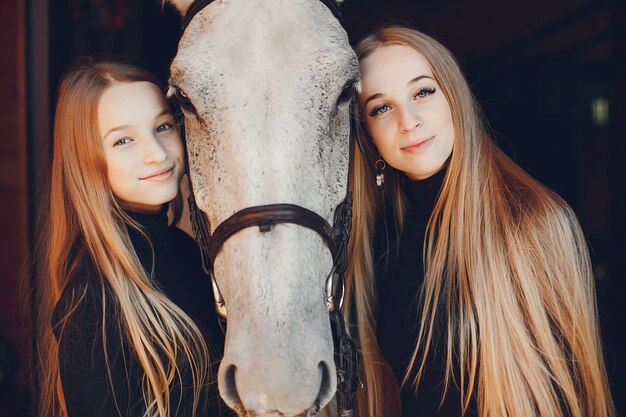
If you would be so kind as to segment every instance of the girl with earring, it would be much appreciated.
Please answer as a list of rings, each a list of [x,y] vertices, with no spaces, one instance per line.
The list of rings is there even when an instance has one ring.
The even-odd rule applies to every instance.
[[[361,140],[365,145],[365,154],[355,152],[353,163],[354,214],[346,311],[354,312],[363,359],[361,415],[393,416],[393,397],[385,391],[389,375],[398,388],[404,417],[430,416],[527,417],[538,416],[605,417],[614,415],[600,341],[593,277],[585,239],[573,211],[561,198],[529,176],[492,143],[483,124],[480,110],[453,55],[436,40],[410,28],[386,27],[363,39],[356,48],[362,74],[357,98]]]

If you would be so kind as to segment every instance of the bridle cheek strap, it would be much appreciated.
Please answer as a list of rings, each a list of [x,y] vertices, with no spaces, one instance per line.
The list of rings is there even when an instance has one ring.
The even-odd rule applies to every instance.
[[[199,12],[215,0],[195,0],[187,10],[181,21],[181,33],[183,33],[191,21],[195,16]]]

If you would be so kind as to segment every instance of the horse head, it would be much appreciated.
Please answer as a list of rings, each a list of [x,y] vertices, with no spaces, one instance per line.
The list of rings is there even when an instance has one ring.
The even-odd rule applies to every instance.
[[[349,159],[349,121],[351,86],[358,77],[358,65],[346,34],[333,13],[334,0],[217,0],[200,9],[190,1],[171,0],[184,17],[185,29],[171,67],[170,92],[179,98],[184,115],[190,177],[197,206],[207,216],[209,232],[243,209],[280,203],[314,212],[332,225],[335,209],[346,196]],[[224,355],[217,375],[221,397],[240,415],[294,416],[302,414],[313,415],[331,401],[337,385],[332,336],[327,305],[326,279],[334,264],[328,242],[318,232],[295,221],[233,229],[211,254],[212,274],[228,315]]]

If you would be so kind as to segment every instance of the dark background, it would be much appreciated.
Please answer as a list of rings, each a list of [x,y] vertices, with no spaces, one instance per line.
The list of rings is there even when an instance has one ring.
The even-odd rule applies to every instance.
[[[622,336],[625,321],[626,229],[624,220],[626,172],[626,0],[531,0],[520,2],[498,0],[398,1],[347,0],[343,8],[343,22],[353,44],[382,23],[390,20],[408,23],[440,40],[457,56],[494,132],[494,140],[525,170],[564,197],[578,215],[590,245],[597,282],[597,292],[609,375],[618,411],[625,410],[626,372]],[[8,14],[11,33],[2,32],[2,42],[16,51],[16,66],[7,67],[3,61],[1,81],[13,78],[17,93],[11,91],[3,109],[16,109],[23,139],[21,155],[25,181],[21,180],[25,227],[13,233],[32,243],[32,224],[39,215],[37,201],[41,193],[41,180],[47,171],[52,110],[61,71],[77,56],[95,53],[115,54],[147,67],[166,82],[168,66],[175,53],[180,30],[178,14],[170,7],[161,8],[156,0],[3,0],[0,13]],[[15,303],[2,304],[0,312],[0,416],[26,416],[33,398],[28,388],[27,371],[31,368],[28,289],[36,285],[36,277],[28,274],[22,264],[17,266],[25,289],[19,314]],[[0,183],[2,227],[10,224],[9,195]],[[15,273],[0,275],[0,285],[11,290],[0,296],[9,299],[16,290]],[[21,263],[9,254],[11,237],[2,238],[3,261]],[[12,157],[4,144],[10,140],[4,136],[0,140],[0,164]]]

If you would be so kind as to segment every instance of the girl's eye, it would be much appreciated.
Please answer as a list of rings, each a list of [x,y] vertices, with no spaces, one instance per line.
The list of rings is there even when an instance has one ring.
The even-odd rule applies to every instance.
[[[118,140],[114,142],[113,146],[125,145],[131,142],[131,139],[126,137],[124,138],[118,139]]]
[[[386,105],[388,104],[383,104],[378,106],[377,106],[370,112],[370,116],[373,117],[378,115],[383,114],[390,110],[390,106]]]
[[[169,123],[164,123],[160,125],[156,128],[156,132],[159,133],[172,129],[174,126],[173,124],[168,122]]]
[[[426,98],[427,96],[432,94],[435,93],[436,89],[431,87],[421,88],[415,95],[414,98],[417,99],[419,98],[420,99]]]

